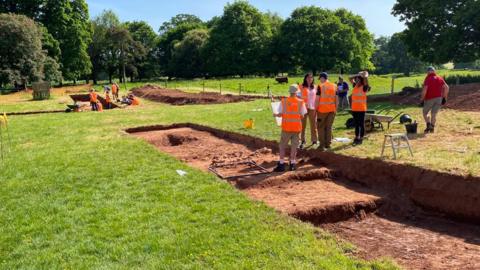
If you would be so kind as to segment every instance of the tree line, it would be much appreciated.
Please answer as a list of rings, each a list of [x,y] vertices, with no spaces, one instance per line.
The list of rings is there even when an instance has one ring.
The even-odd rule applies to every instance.
[[[450,59],[466,62],[478,59],[477,42],[469,42],[462,52],[451,53],[445,50],[443,40],[426,45],[434,28],[426,30],[418,26],[431,22],[425,16],[432,16],[424,5],[414,6],[414,1],[398,0],[392,12],[406,22],[408,29],[391,37],[380,37],[376,39],[368,30],[363,18],[345,9],[330,10],[312,6],[296,8],[286,20],[273,13],[263,13],[245,1],[236,1],[225,6],[222,14],[206,22],[190,14],[179,14],[162,24],[157,33],[145,21],[121,22],[116,14],[108,10],[90,20],[86,0],[31,0],[27,1],[1,0],[0,5],[0,81],[1,85],[21,80],[75,81],[80,79],[91,80],[95,83],[99,80],[128,77],[132,80],[162,77],[184,78],[258,75],[270,76],[281,73],[331,71],[346,73],[361,70],[375,71],[381,74],[395,72],[409,73],[420,69],[428,63],[443,63]],[[445,15],[445,25],[468,23],[463,20],[457,22]],[[426,0],[438,6],[442,5],[439,0]],[[434,55],[426,48],[435,48],[439,55]],[[456,45],[461,47],[460,41],[455,40]],[[418,16],[421,11],[424,17]]]

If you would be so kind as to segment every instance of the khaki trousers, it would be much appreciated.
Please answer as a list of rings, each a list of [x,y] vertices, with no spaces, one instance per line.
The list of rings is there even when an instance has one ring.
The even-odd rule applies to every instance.
[[[290,132],[282,131],[281,136],[279,148],[280,161],[283,162],[285,155],[286,149],[290,142],[290,162],[295,164],[296,160],[297,149],[299,145],[299,133],[295,132]]]
[[[312,143],[318,141],[317,130],[317,114],[316,110],[314,110],[308,109],[308,113],[303,117],[302,122],[301,142],[306,142],[306,136],[307,118],[310,123],[310,127],[311,139]]]
[[[319,113],[318,111],[317,116],[317,121],[318,135],[320,144],[320,148],[329,148],[331,144],[332,138],[332,128],[336,113],[335,112],[323,113]]]

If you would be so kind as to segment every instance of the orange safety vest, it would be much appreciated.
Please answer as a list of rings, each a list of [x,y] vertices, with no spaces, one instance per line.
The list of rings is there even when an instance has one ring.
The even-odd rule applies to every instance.
[[[304,87],[303,84],[301,85],[299,85],[299,90],[301,93],[302,98],[305,103],[308,103],[308,97],[309,89],[308,87]]]
[[[109,94],[106,94],[106,98],[104,99],[106,99],[106,103],[111,103],[111,99]]]
[[[117,85],[115,84],[113,84],[111,88],[112,89],[112,93],[115,94],[116,94],[118,89],[117,90]]]
[[[282,98],[282,130],[286,132],[302,132],[302,112],[301,110],[304,105],[304,101],[298,98],[294,97],[287,98]]]
[[[95,102],[96,104],[97,100],[97,93],[93,92],[92,92],[89,94],[90,98],[90,102]]]
[[[320,90],[320,94],[319,103],[317,109],[318,112],[322,113],[326,113],[335,112],[336,110],[336,85],[328,81],[324,83],[319,85]]]
[[[352,102],[351,107],[352,111],[360,112],[364,112],[367,111],[367,97],[366,93],[363,89],[363,84],[362,86],[358,86],[353,89],[352,94]]]
[[[135,105],[133,106],[138,105],[141,103],[139,101],[135,96],[132,100],[132,101],[131,105]]]

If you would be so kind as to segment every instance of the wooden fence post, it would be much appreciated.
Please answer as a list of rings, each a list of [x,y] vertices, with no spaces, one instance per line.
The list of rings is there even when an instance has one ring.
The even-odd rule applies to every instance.
[[[393,76],[392,75],[391,89],[391,93],[393,96],[394,93],[395,79],[397,77]]]

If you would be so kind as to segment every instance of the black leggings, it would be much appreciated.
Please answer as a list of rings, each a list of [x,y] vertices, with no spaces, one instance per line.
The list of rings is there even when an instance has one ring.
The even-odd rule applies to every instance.
[[[352,112],[353,118],[354,119],[355,133],[356,138],[363,138],[365,134],[365,112]]]

